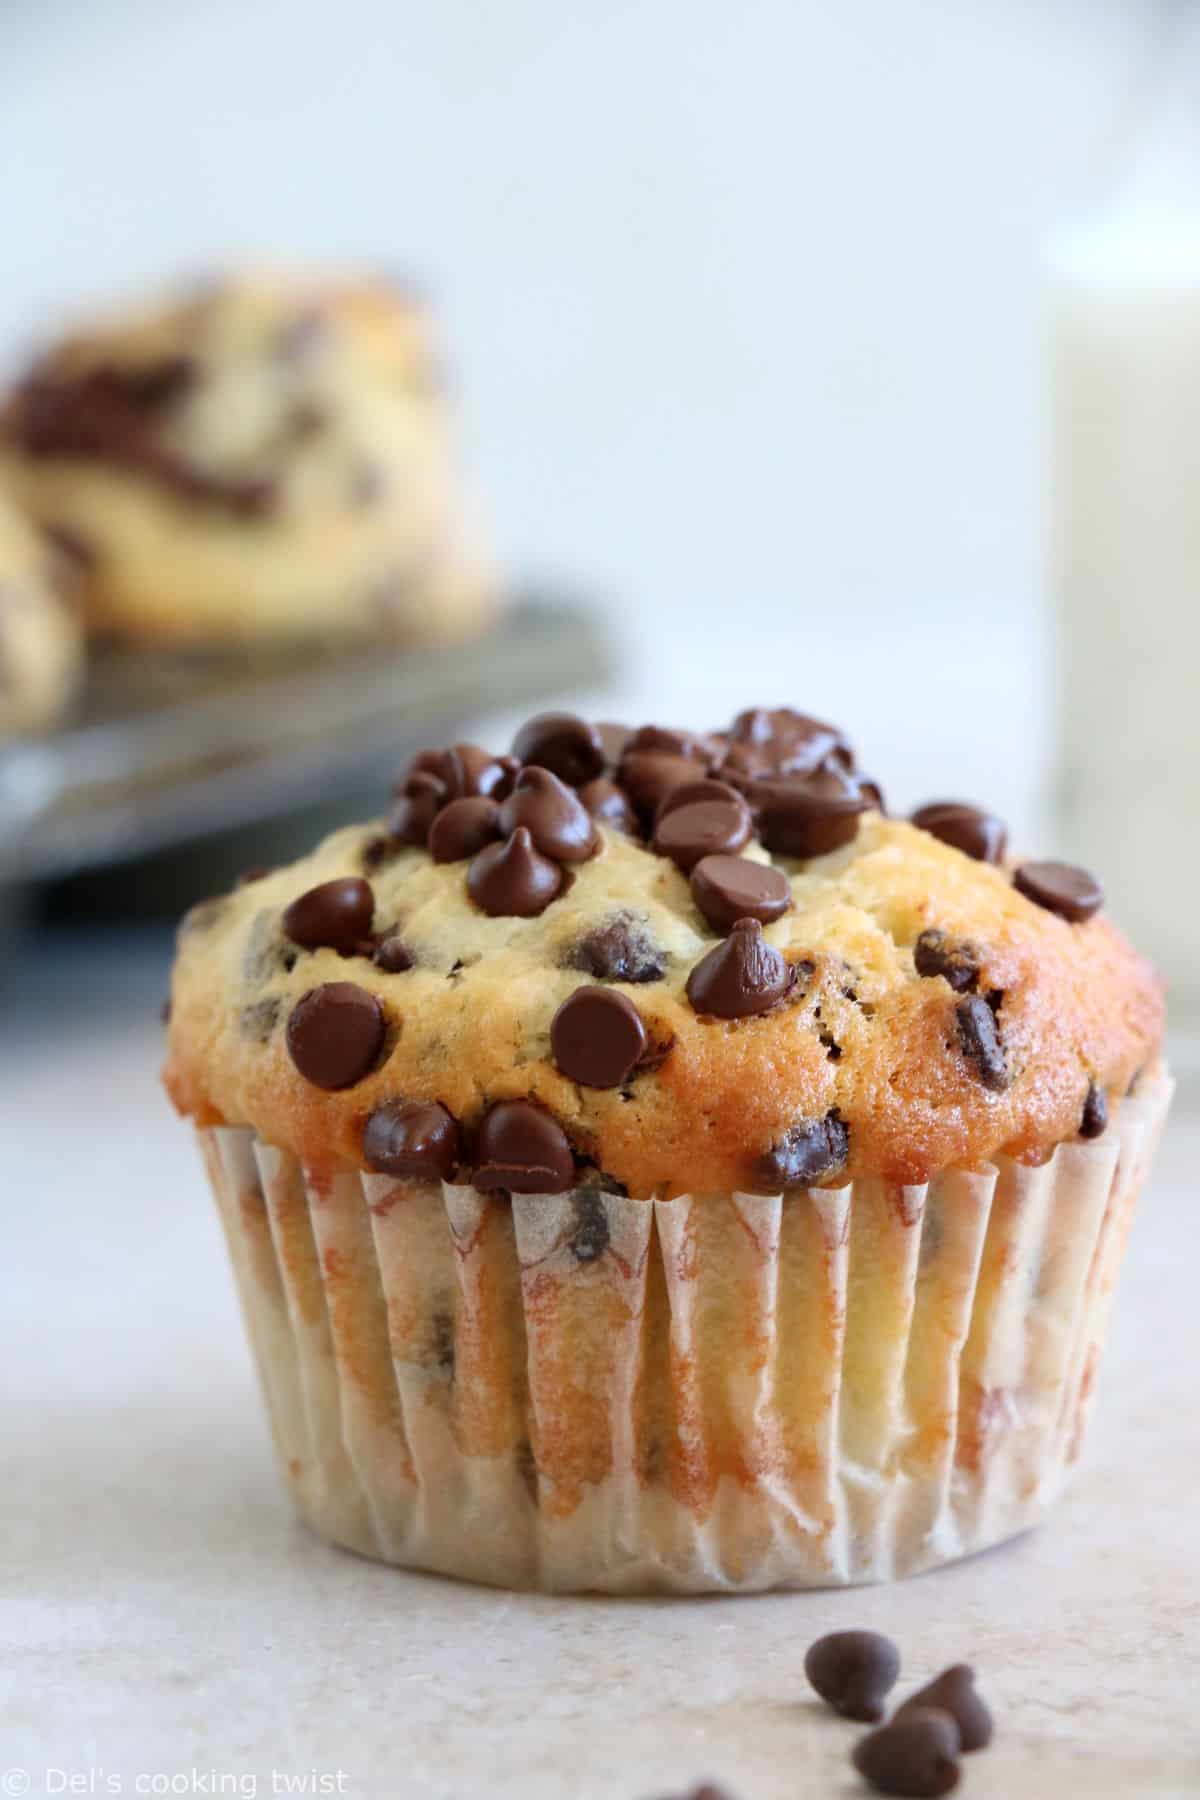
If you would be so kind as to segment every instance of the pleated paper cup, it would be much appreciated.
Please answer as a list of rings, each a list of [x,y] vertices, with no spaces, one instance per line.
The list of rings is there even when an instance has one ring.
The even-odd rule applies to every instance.
[[[563,1591],[694,1593],[850,1584],[903,1576],[987,1547],[1035,1523],[1054,1500],[1079,1456],[1129,1221],[1171,1097],[1168,1076],[1147,1074],[1098,1141],[1066,1143],[1040,1168],[1004,1160],[909,1187],[871,1178],[773,1196],[704,1192],[662,1202],[629,1200],[592,1185],[559,1195],[484,1195],[467,1186],[415,1185],[352,1170],[321,1180],[246,1128],[214,1128],[199,1133],[224,1223],[284,1475],[303,1518],[322,1535],[372,1558],[492,1584]]]

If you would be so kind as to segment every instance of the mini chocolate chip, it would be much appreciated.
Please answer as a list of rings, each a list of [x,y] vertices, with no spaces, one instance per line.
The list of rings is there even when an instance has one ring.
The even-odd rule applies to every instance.
[[[374,896],[370,884],[360,877],[345,877],[324,882],[306,891],[289,904],[282,914],[282,929],[291,941],[306,949],[331,948],[345,955],[352,954],[370,933],[374,909]]]
[[[954,940],[940,929],[930,928],[921,933],[915,943],[913,953],[916,972],[921,977],[943,977],[955,992],[966,993],[975,987],[980,973],[980,954],[975,945],[965,940]]]
[[[777,1192],[792,1186],[804,1186],[817,1181],[845,1164],[849,1154],[849,1130],[835,1107],[822,1119],[807,1121],[790,1128],[755,1164],[753,1174],[754,1185],[757,1191]]]
[[[544,911],[562,889],[564,877],[558,864],[539,854],[527,827],[518,827],[505,841],[488,845],[476,854],[470,864],[467,877],[467,886],[471,899],[489,916],[534,917]]]
[[[626,750],[618,769],[618,779],[641,818],[648,824],[653,820],[662,804],[673,789],[697,779],[697,764],[689,758],[660,751]]]
[[[578,1262],[586,1263],[598,1260],[608,1248],[610,1237],[606,1208],[601,1194],[590,1188],[576,1192],[574,1203],[576,1224],[570,1239],[570,1250]]]
[[[548,712],[533,717],[517,732],[511,751],[521,764],[533,764],[548,769],[571,787],[578,788],[601,774],[607,763],[606,751],[599,732],[593,725],[570,713]]]
[[[1001,1037],[994,1012],[985,999],[977,996],[960,999],[955,1008],[959,1044],[963,1054],[973,1066],[978,1078],[984,1087],[993,1092],[1001,1092],[1009,1085],[1009,1077]]]
[[[267,997],[241,1007],[238,1016],[238,1027],[240,1035],[261,1045],[268,1041],[278,1021],[280,1010],[280,1004],[277,998]]]
[[[395,1100],[377,1107],[368,1118],[363,1137],[363,1154],[368,1167],[373,1171],[425,1182],[439,1182],[449,1179],[460,1157],[460,1138],[458,1126],[450,1113],[439,1103]]]
[[[933,1708],[950,1714],[958,1725],[962,1752],[970,1753],[986,1747],[990,1743],[993,1733],[993,1720],[990,1710],[976,1689],[974,1671],[969,1665],[959,1663],[948,1668],[904,1702],[894,1716],[893,1723],[919,1709]]]
[[[692,870],[690,883],[693,899],[709,924],[717,931],[728,932],[739,918],[753,918],[765,925],[782,916],[793,905],[791,887],[783,871],[732,855],[711,855],[703,858]]]
[[[557,1067],[567,1078],[585,1086],[604,1089],[620,1086],[632,1072],[645,1051],[648,1036],[638,1010],[626,996],[608,987],[584,987],[578,989],[558,1007],[550,1027],[552,1053]]]
[[[611,828],[629,835],[636,835],[638,828],[638,818],[623,789],[607,778],[600,777],[585,784],[579,791],[579,799],[593,819]]]
[[[793,986],[794,972],[781,953],[763,939],[761,923],[751,917],[736,921],[728,938],[708,952],[692,970],[686,984],[687,997],[696,1013],[726,1019],[736,1019],[763,1014],[784,998]]]
[[[313,1085],[330,1091],[351,1087],[370,1071],[378,1056],[385,1038],[385,1017],[379,1001],[370,992],[350,982],[329,982],[307,991],[295,1005],[287,1024],[286,1039],[290,1056],[299,1073]]]
[[[393,839],[403,845],[424,847],[434,820],[447,798],[447,790],[441,779],[427,771],[414,771],[405,781],[403,791],[396,800],[388,819],[388,830]]]
[[[500,812],[500,827],[506,835],[520,826],[527,827],[538,851],[560,862],[585,861],[597,852],[599,841],[592,818],[576,793],[548,769],[530,764],[518,775],[512,792],[504,802]]]
[[[757,784],[762,842],[774,853],[805,859],[828,853],[853,841],[857,834],[860,816],[866,809],[866,801],[854,777],[839,768],[825,767],[805,775],[793,775],[770,779]]]
[[[376,947],[373,956],[374,963],[384,972],[394,974],[408,972],[414,965],[414,960],[398,931],[392,931]]]
[[[473,1178],[475,1187],[481,1191],[499,1188],[518,1193],[559,1193],[574,1185],[575,1165],[569,1141],[556,1120],[540,1106],[521,1100],[496,1102],[484,1116],[479,1129],[475,1153],[477,1165]]]
[[[959,1784],[961,1739],[958,1727],[951,1713],[921,1706],[865,1737],[852,1752],[852,1764],[878,1793],[920,1800],[932,1800],[953,1790]]]
[[[1100,1137],[1106,1130],[1109,1120],[1107,1099],[1104,1090],[1093,1081],[1089,1085],[1085,1099],[1078,1135],[1086,1140],[1093,1140]]]
[[[660,854],[667,856],[686,874],[707,856],[731,854],[741,849],[749,840],[752,828],[750,810],[740,796],[729,790],[729,798],[695,800],[678,806],[672,805],[673,795],[668,797],[660,814],[654,837],[654,848]]]
[[[468,859],[501,835],[499,824],[499,807],[493,799],[480,796],[471,796],[452,801],[437,814],[429,831],[428,848],[433,861],[443,863]]]
[[[1104,898],[1101,884],[1087,870],[1057,861],[1031,861],[1020,865],[1014,876],[1014,887],[1031,901],[1070,922],[1085,922],[1101,910]]]
[[[899,1676],[901,1656],[895,1644],[885,1636],[869,1630],[845,1630],[823,1636],[810,1647],[805,1658],[805,1673],[816,1692],[842,1717],[865,1722],[874,1722],[884,1717],[886,1697]]]
[[[628,914],[620,914],[593,930],[572,947],[566,960],[566,966],[576,968],[600,980],[618,981],[638,985],[660,980],[665,972],[666,956],[650,938],[641,923]]]
[[[975,860],[996,865],[1002,860],[1007,842],[1007,828],[999,818],[968,803],[955,801],[938,801],[925,804],[911,814],[911,823]]]

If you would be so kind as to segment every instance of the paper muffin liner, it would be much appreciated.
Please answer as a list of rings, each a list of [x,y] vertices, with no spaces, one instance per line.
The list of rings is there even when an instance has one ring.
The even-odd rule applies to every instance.
[[[226,1231],[283,1470],[301,1515],[321,1534],[370,1557],[492,1584],[559,1590],[704,1592],[835,1585],[902,1576],[984,1548],[1034,1523],[1056,1497],[1079,1456],[1128,1223],[1170,1100],[1170,1079],[1155,1073],[1124,1101],[1102,1139],[1065,1144],[1036,1169],[1001,1158],[979,1171],[949,1170],[922,1187],[868,1179],[774,1196],[718,1192],[643,1203],[588,1187],[555,1196],[484,1196],[467,1186],[412,1185],[352,1170],[321,1181],[248,1129],[214,1128],[199,1133]]]

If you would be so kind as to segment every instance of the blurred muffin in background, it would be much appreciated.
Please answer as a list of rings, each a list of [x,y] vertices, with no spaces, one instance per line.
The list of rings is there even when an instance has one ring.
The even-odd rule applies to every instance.
[[[50,725],[59,717],[74,693],[82,667],[82,632],[59,582],[54,554],[0,493],[0,738]]]
[[[487,622],[496,595],[464,527],[443,391],[427,319],[417,299],[380,281],[315,279],[253,272],[88,324],[50,348],[10,393],[0,414],[0,461],[6,481],[33,520],[70,551],[78,564],[84,621],[92,634],[165,646],[214,648],[347,640],[440,641],[466,637]]]

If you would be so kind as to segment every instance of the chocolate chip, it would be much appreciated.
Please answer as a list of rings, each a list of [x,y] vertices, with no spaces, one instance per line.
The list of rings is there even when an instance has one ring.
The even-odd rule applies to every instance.
[[[836,756],[851,768],[853,760],[848,742],[838,728],[788,708],[752,708],[744,711],[735,718],[730,734],[733,745],[748,746],[758,751],[764,768],[779,773],[807,774],[816,771]]]
[[[562,889],[564,876],[557,863],[539,854],[526,827],[515,829],[505,841],[488,845],[476,854],[468,869],[467,886],[471,899],[489,916],[537,917],[551,903]]]
[[[565,965],[581,970],[597,979],[642,984],[660,980],[665,972],[666,956],[650,938],[641,924],[630,915],[620,914],[593,930],[571,948]]]
[[[872,1723],[884,1717],[886,1697],[898,1678],[900,1667],[900,1654],[895,1644],[885,1636],[868,1630],[845,1630],[826,1635],[812,1644],[805,1658],[805,1673],[816,1692],[842,1717]]]
[[[636,835],[638,828],[637,816],[623,789],[607,778],[600,777],[585,784],[579,791],[579,798],[591,817],[600,823],[629,835]]]
[[[394,931],[382,939],[374,951],[373,958],[375,965],[385,972],[395,974],[409,971],[414,965],[414,959],[401,937],[399,931]]]
[[[986,1747],[993,1737],[993,1721],[991,1712],[975,1687],[974,1670],[968,1664],[956,1664],[947,1669],[903,1703],[894,1716],[893,1723],[919,1709],[936,1709],[951,1715],[958,1727],[963,1752],[970,1753]]]
[[[521,764],[534,764],[547,769],[573,788],[578,788],[601,774],[607,763],[606,751],[599,732],[594,726],[573,714],[557,712],[539,714],[527,722],[517,734],[512,747],[513,754]]]
[[[1057,861],[1030,861],[1017,868],[1014,878],[1014,887],[1031,901],[1070,922],[1085,922],[1101,910],[1104,898],[1101,884],[1087,870]]]
[[[793,1186],[802,1186],[814,1183],[846,1163],[849,1153],[849,1130],[835,1107],[822,1119],[803,1122],[789,1129],[755,1164],[753,1174],[754,1190],[776,1193]]]
[[[960,1734],[954,1718],[947,1712],[922,1706],[865,1737],[852,1752],[852,1764],[878,1793],[929,1800],[953,1791],[960,1779]]]
[[[1086,1095],[1078,1135],[1086,1140],[1093,1140],[1103,1135],[1109,1122],[1108,1105],[1104,1090],[1095,1083],[1090,1082]]]
[[[404,784],[404,789],[395,802],[388,820],[388,831],[392,838],[403,845],[424,847],[434,820],[447,798],[446,786],[440,778],[427,771],[416,771],[409,775]]]
[[[763,939],[761,924],[753,918],[736,921],[728,938],[708,952],[690,972],[686,986],[687,997],[696,1013],[726,1019],[736,1019],[763,1014],[784,998],[793,986],[794,973],[784,957]]]
[[[597,723],[595,728],[605,753],[607,763],[611,766],[618,763],[633,734],[630,727],[617,723],[602,721]]]
[[[550,1027],[551,1047],[556,1066],[569,1079],[587,1087],[605,1089],[620,1086],[632,1072],[646,1049],[647,1034],[638,1010],[627,997],[610,988],[597,986],[578,989],[558,1007]]]
[[[772,778],[757,785],[760,811],[760,833],[763,843],[774,853],[805,859],[826,854],[853,841],[857,834],[860,816],[866,809],[866,801],[854,777],[839,768],[826,767],[809,774]]]
[[[654,839],[654,848],[659,854],[666,855],[686,874],[704,857],[735,853],[747,843],[751,834],[751,813],[740,795],[728,790],[730,798],[700,799],[676,806],[672,804],[674,796],[668,796],[660,813]]]
[[[1007,828],[999,818],[965,802],[939,801],[925,804],[911,814],[911,823],[975,860],[996,865],[1002,860],[1007,842]]]
[[[682,806],[705,801],[722,801],[742,808],[747,804],[740,790],[727,782],[708,777],[702,777],[682,784],[672,789],[664,798],[658,810],[657,819],[659,823],[671,812]]]
[[[618,778],[639,815],[647,824],[653,820],[662,804],[673,789],[696,779],[697,767],[695,762],[683,756],[659,751],[627,751],[620,762]]]
[[[371,1070],[383,1045],[386,1021],[379,1001],[368,991],[350,982],[331,982],[309,990],[299,999],[288,1020],[286,1037],[289,1054],[300,1075],[316,1086],[330,1091],[351,1087]]]
[[[263,1044],[268,1041],[278,1021],[280,1010],[280,1003],[276,998],[268,997],[248,1004],[240,1009],[238,1016],[238,1028],[240,1035],[253,1042]]]
[[[479,795],[452,801],[437,814],[429,831],[428,848],[434,862],[443,863],[468,859],[500,836],[499,817],[500,809],[494,800]]]
[[[373,1171],[424,1182],[437,1182],[449,1180],[460,1157],[460,1138],[458,1126],[449,1112],[438,1103],[396,1100],[377,1107],[368,1118],[363,1137],[363,1154],[368,1167]]]
[[[711,855],[703,858],[692,870],[690,883],[692,896],[708,923],[717,931],[728,932],[739,918],[753,918],[766,925],[782,916],[792,905],[791,887],[785,875],[775,868],[730,855]]]
[[[914,965],[918,976],[930,978],[942,976],[956,993],[966,993],[975,987],[980,973],[980,953],[972,942],[955,940],[942,930],[931,927],[920,934],[914,946]]]
[[[532,765],[524,768],[518,776],[513,790],[501,807],[499,824],[506,835],[520,826],[527,827],[538,851],[560,862],[585,861],[597,852],[599,841],[591,816],[575,792],[548,769]]]
[[[499,1188],[518,1193],[559,1193],[573,1186],[576,1166],[568,1139],[556,1120],[540,1106],[521,1100],[498,1102],[487,1111],[480,1125],[476,1147],[477,1166],[473,1178],[475,1187],[481,1191]]]
[[[955,1008],[959,1044],[963,1054],[972,1065],[982,1085],[991,1092],[1001,1092],[1009,1085],[1009,1077],[1003,1047],[995,1015],[985,998],[972,996],[959,1001]]]
[[[702,734],[651,725],[641,727],[630,736],[625,747],[626,752],[639,753],[646,752],[681,757],[702,768],[710,767],[714,759],[714,746],[711,740]]]
[[[374,896],[370,884],[360,877],[346,877],[321,883],[302,894],[283,911],[282,929],[291,941],[306,949],[331,948],[345,955],[352,954],[370,933],[374,909]]]
[[[606,1210],[602,1195],[591,1188],[576,1192],[574,1203],[576,1224],[570,1239],[570,1250],[578,1262],[587,1263],[598,1260],[608,1248],[610,1236]]]

